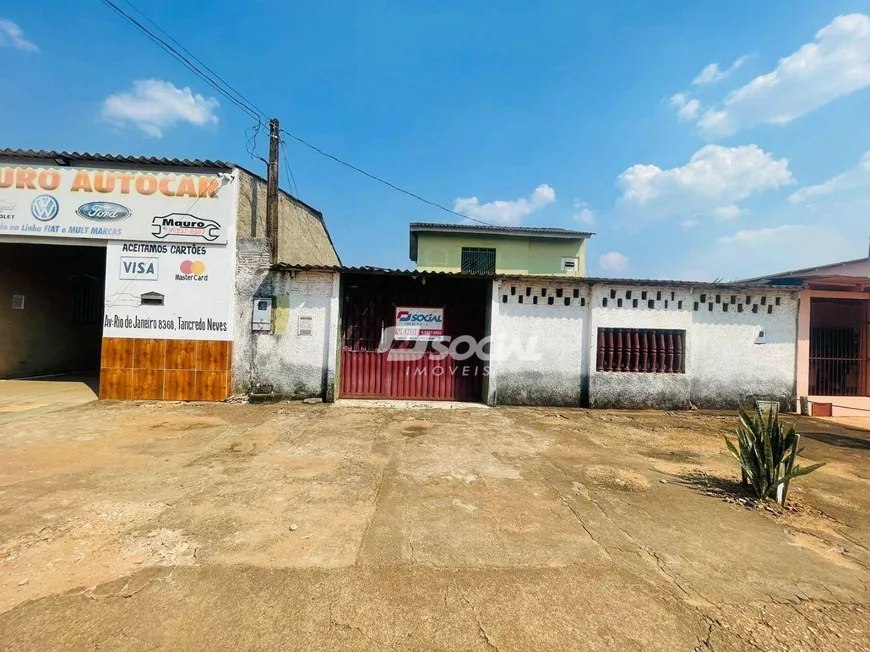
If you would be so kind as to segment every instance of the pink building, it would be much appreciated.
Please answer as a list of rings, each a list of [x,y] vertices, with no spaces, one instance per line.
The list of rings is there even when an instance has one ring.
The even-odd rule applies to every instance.
[[[781,286],[800,286],[797,330],[796,391],[798,401],[804,398],[808,400],[811,413],[818,416],[870,416],[870,328],[870,257],[799,270],[746,280],[750,282]]]

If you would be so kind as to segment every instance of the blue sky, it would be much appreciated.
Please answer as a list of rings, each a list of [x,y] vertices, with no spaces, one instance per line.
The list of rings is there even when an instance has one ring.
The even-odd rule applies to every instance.
[[[224,1],[138,0],[141,9],[282,126],[333,153],[425,197],[492,223],[575,228],[596,232],[588,251],[592,274],[662,278],[729,279],[867,255],[870,232],[870,155],[870,128],[870,1],[811,0],[706,2],[650,0],[480,3],[395,1],[289,3],[276,0]],[[0,11],[0,140],[3,146],[231,160],[262,174],[265,167],[245,150],[251,119],[99,2],[7,0]],[[408,267],[409,221],[460,221],[365,178],[289,141],[288,151],[299,197],[322,211],[344,263]],[[267,138],[260,136],[257,153],[266,156]]]

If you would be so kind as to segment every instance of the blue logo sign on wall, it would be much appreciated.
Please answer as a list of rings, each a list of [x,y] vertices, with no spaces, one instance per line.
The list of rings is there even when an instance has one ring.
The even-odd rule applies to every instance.
[[[31,206],[31,214],[37,220],[45,222],[53,220],[59,214],[59,205],[57,200],[51,195],[40,195],[33,199]]]
[[[90,202],[80,206],[76,212],[80,217],[97,221],[113,221],[125,219],[131,215],[131,210],[120,204],[109,202]]]

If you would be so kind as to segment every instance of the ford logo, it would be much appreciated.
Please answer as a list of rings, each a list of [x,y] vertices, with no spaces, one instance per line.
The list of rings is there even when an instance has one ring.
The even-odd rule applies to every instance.
[[[131,214],[131,210],[120,204],[109,202],[90,202],[80,206],[76,212],[79,216],[87,219],[99,221],[114,221],[128,218]]]

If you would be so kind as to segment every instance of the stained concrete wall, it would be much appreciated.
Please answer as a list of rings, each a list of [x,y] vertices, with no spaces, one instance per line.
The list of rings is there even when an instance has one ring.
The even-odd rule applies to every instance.
[[[101,297],[105,270],[105,247],[53,246],[37,244],[0,243],[0,378],[99,370],[102,317],[94,325],[86,326],[74,324],[74,282],[82,275],[95,280],[95,293]],[[12,309],[12,295],[25,295],[25,306],[23,310]]]
[[[505,405],[579,405],[585,402],[588,386],[588,307],[589,287],[553,282],[537,283],[527,280],[501,283],[493,307],[495,336],[493,342],[494,369],[489,370],[497,388],[494,402]]]
[[[293,398],[321,397],[329,401],[334,397],[336,345],[338,330],[338,274],[309,272],[270,272],[268,245],[265,239],[240,238],[238,242],[238,268],[236,288],[237,295],[233,357],[233,387],[235,393],[247,393],[257,384],[271,385],[275,392]],[[254,297],[274,297],[272,332],[253,333],[251,327]],[[300,334],[300,320],[310,318],[311,335]]]
[[[599,285],[594,288],[591,301],[590,382],[590,404],[594,407],[636,407],[685,408],[691,404],[707,408],[733,408],[751,396],[766,395],[777,397],[787,404],[791,404],[794,391],[797,303],[796,294],[764,290],[729,291],[712,288],[692,288],[660,286],[637,287],[614,285]],[[597,330],[602,327],[677,329],[685,331],[685,374],[657,374],[596,372]],[[764,343],[756,343],[761,330],[765,333]],[[648,299],[641,298],[646,290]]]
[[[527,277],[494,281],[487,330],[492,338],[486,401],[495,404],[652,408],[732,408],[752,396],[774,396],[791,406],[794,398],[798,301],[795,292],[779,289],[747,290],[705,286],[594,284],[575,279],[539,281]],[[334,396],[339,324],[339,274],[319,272],[269,273],[266,241],[239,239],[239,276],[237,293],[248,298],[237,303],[234,381],[238,392],[256,383],[268,383],[287,396]],[[685,330],[685,374],[657,374],[596,371],[598,328],[648,328]],[[274,334],[250,334],[251,296],[276,296]],[[298,335],[298,318],[310,315],[314,332],[309,336]]]
[[[685,408],[689,406],[732,408],[750,396],[771,395],[790,405],[794,397],[797,303],[794,292],[771,290],[732,290],[708,287],[613,285],[560,282],[537,284],[529,279],[501,280],[498,290],[499,301],[493,303],[496,360],[490,372],[497,404],[588,405],[593,407],[656,408]],[[686,331],[685,374],[656,374],[596,371],[597,330],[605,327],[677,329]],[[756,343],[760,330],[765,332],[764,344]],[[509,346],[519,347],[509,355],[503,354]],[[540,356],[537,360],[528,356],[532,351]],[[563,297],[553,296],[561,288]]]
[[[279,195],[279,233],[278,262],[300,265],[339,266],[340,261],[329,236],[322,214],[290,196],[282,191]],[[237,233],[240,238],[266,238],[266,182],[244,170],[239,170],[239,192]]]

